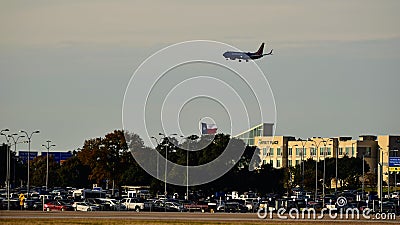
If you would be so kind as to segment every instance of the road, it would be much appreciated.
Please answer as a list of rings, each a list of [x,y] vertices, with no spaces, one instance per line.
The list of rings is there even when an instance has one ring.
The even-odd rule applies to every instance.
[[[306,221],[314,223],[317,222],[332,222],[336,223],[340,222],[347,223],[357,223],[380,224],[393,224],[391,223],[399,224],[399,218],[396,220],[367,220],[362,218],[358,220],[354,219],[347,220],[343,219],[331,219],[326,216],[323,220],[303,219],[299,219],[295,220],[291,219],[285,220],[280,219],[274,216],[274,219],[259,219],[256,213],[194,213],[188,212],[180,213],[166,212],[168,213],[160,212],[139,212],[139,213],[131,211],[117,212],[109,211],[87,212],[80,212],[70,211],[66,212],[54,211],[49,212],[35,211],[0,211],[0,221],[3,219],[44,219],[48,218],[53,219],[90,219],[97,220],[108,219],[119,220],[117,219],[144,221],[152,220],[163,221],[210,221],[233,222],[252,222],[257,223],[264,222],[266,225],[272,222],[284,221],[288,222],[293,221]]]

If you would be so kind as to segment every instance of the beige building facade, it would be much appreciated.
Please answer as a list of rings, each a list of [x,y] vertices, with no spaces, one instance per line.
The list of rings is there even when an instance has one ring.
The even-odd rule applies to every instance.
[[[274,168],[293,167],[299,164],[304,160],[311,159],[320,161],[326,158],[341,158],[345,156],[363,158],[368,163],[371,173],[378,174],[379,170],[379,165],[383,165],[383,180],[387,182],[389,173],[388,160],[388,156],[400,156],[400,135],[384,135],[380,136],[370,135],[361,135],[357,140],[350,137],[332,137],[328,138],[316,137],[305,139],[300,139],[293,136],[268,136],[262,135],[265,130],[271,131],[271,124],[262,124],[240,134],[235,137],[245,140],[245,143],[251,146],[255,146],[259,148],[261,162],[260,165],[270,163]]]

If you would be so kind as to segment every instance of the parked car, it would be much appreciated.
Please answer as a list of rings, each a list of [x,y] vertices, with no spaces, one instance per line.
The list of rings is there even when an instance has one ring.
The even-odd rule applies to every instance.
[[[85,202],[91,205],[97,206],[98,207],[100,211],[107,211],[111,210],[110,204],[107,204],[99,199],[93,198],[88,198],[90,199],[86,199]]]
[[[24,209],[29,210],[42,210],[43,206],[43,203],[39,200],[25,200],[24,203]]]
[[[75,211],[98,211],[99,209],[99,207],[85,202],[74,202],[72,205]]]
[[[20,203],[19,200],[14,199],[10,199],[10,207],[8,207],[12,210],[17,210],[21,209]],[[0,209],[2,209],[6,210],[8,206],[8,204],[7,200],[3,199],[0,204]]]
[[[126,206],[117,201],[118,200],[112,199],[100,198],[97,200],[99,200],[103,203],[101,204],[109,205],[111,210],[118,211],[120,211],[127,210]]]
[[[45,203],[44,208],[44,210],[49,211],[57,210],[60,211],[73,211],[74,209],[71,205],[61,201],[53,201],[51,202]]]
[[[143,201],[139,199],[135,198],[125,198],[121,200],[121,203],[126,206],[127,210],[135,210],[137,212],[144,210],[144,207],[145,205]]]
[[[176,202],[166,202],[165,205],[168,209],[168,211],[174,211],[183,212],[187,210],[183,207],[184,206]]]
[[[224,211],[227,212],[239,212],[244,213],[248,211],[248,208],[245,206],[237,202],[226,202],[224,207]]]

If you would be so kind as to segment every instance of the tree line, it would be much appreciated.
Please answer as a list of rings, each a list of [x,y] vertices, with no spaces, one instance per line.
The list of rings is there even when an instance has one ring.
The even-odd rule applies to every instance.
[[[254,153],[257,157],[253,164],[260,165],[259,151],[256,147],[246,146],[241,140],[232,138],[225,134],[216,134],[210,143],[210,136],[204,136],[198,137],[194,135],[187,138],[180,144],[176,138],[162,138],[156,149],[161,155],[165,156],[167,145],[168,151],[168,160],[181,165],[195,166],[205,164],[217,158],[225,149],[230,141],[237,148],[245,148],[243,155],[227,173],[215,180],[209,183],[189,188],[194,191],[200,191],[209,195],[219,192],[237,191],[242,192],[251,190],[262,194],[271,193],[282,194],[294,187],[301,187],[304,183],[304,188],[308,190],[315,190],[315,160],[309,159],[304,161],[304,180],[302,164],[287,168],[274,168],[267,163],[252,171],[248,170]],[[72,152],[72,156],[60,165],[55,162],[51,155],[49,159],[49,187],[64,187],[91,188],[93,183],[105,188],[111,188],[112,180],[118,189],[123,185],[149,185],[152,194],[164,194],[164,182],[157,179],[148,174],[135,160],[130,149],[137,151],[155,151],[152,148],[145,146],[143,140],[135,133],[125,133],[121,130],[116,130],[101,137],[85,140],[82,148]],[[362,172],[362,159],[345,157],[338,160],[338,176],[343,188],[359,188]],[[30,162],[30,176],[32,186],[41,186],[45,185],[46,163],[46,156],[39,156]],[[336,162],[334,158],[327,158],[325,164],[326,188],[330,188],[330,180],[335,178],[335,170]],[[16,165],[18,173],[16,180],[26,180],[26,165],[19,161]],[[187,187],[168,185],[168,193],[185,193]],[[183,146],[189,146],[193,148],[200,148],[206,146],[199,151],[190,151],[190,156],[187,162],[187,151]],[[323,161],[317,162],[318,170],[318,177],[322,179]],[[5,180],[5,166],[1,166],[1,181]],[[0,165],[5,165],[5,157],[1,157]],[[370,171],[368,166],[365,162],[365,172]],[[12,162],[16,162],[16,156],[12,154]],[[322,180],[318,180],[318,186],[322,188]],[[153,159],[149,159],[152,163],[156,163]]]

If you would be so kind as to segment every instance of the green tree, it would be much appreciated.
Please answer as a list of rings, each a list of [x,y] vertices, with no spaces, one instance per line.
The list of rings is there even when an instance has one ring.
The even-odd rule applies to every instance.
[[[77,156],[75,152],[72,157],[63,162],[63,163],[59,169],[58,169],[57,173],[59,177],[59,181],[61,186],[70,186],[75,187],[90,188],[91,186],[88,177],[90,173],[90,169],[89,166],[83,165],[83,164]]]
[[[47,156],[40,156],[33,159],[35,160],[30,161],[30,172],[31,184],[34,186],[45,186],[46,182],[47,162]],[[48,183],[48,187],[54,187],[54,186],[59,184],[59,178],[58,180],[57,170],[58,170],[60,166],[54,159],[52,155],[49,155],[49,172]]]
[[[345,157],[337,159],[338,169],[338,179],[341,184],[340,186],[348,188],[357,188],[360,184],[360,179],[359,179],[362,175],[362,165],[363,161],[359,158],[350,158],[346,156]],[[304,162],[304,188],[308,190],[315,190],[315,162],[313,159],[309,159]],[[326,158],[325,165],[325,188],[331,189],[331,180],[336,178],[336,158]],[[302,172],[301,164],[294,166],[294,181],[295,185],[301,186],[303,177]],[[324,166],[324,160],[318,161],[318,189],[322,188],[322,182]],[[369,166],[364,160],[365,168],[365,173],[369,172]]]

